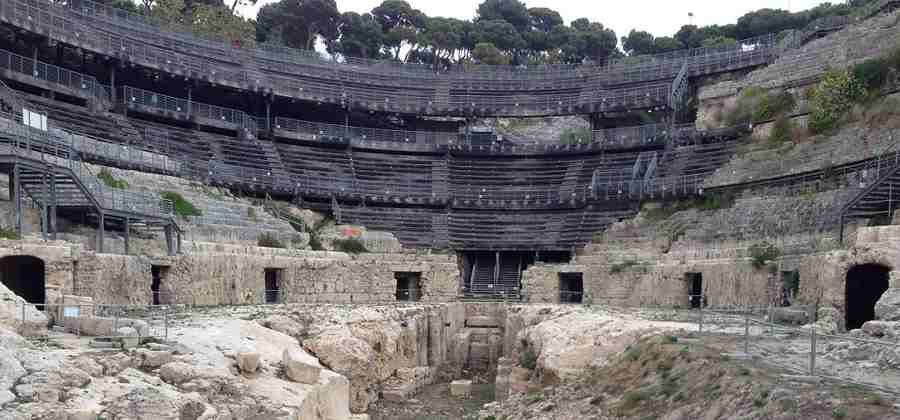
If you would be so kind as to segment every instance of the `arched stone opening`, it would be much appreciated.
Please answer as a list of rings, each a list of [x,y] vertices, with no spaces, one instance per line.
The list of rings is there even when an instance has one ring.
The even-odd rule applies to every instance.
[[[0,259],[0,281],[15,294],[21,297],[27,302],[35,304],[44,304],[46,291],[45,287],[45,264],[43,260],[33,256],[7,256]]]
[[[884,292],[888,289],[890,268],[879,264],[862,264],[851,267],[847,273],[845,285],[845,325],[847,330],[860,328],[864,322],[875,319],[875,304]]]

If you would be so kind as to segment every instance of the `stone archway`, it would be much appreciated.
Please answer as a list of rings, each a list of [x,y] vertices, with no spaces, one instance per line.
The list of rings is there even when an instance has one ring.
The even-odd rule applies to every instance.
[[[0,281],[15,294],[21,297],[26,301],[33,304],[44,304],[46,299],[45,268],[45,264],[42,259],[32,256],[7,256],[0,259]]]
[[[881,264],[866,263],[852,266],[847,271],[845,286],[845,325],[847,330],[860,328],[862,324],[875,318],[875,304],[889,286],[890,268]]]

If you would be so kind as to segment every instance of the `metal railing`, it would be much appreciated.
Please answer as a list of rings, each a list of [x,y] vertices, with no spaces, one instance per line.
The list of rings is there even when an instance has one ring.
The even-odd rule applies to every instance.
[[[48,3],[43,0],[1,0],[0,15],[23,27],[39,27],[54,39],[81,44],[96,51],[115,55],[167,71],[232,84],[242,88],[269,87],[278,95],[309,100],[344,104],[349,102],[368,109],[404,112],[438,112],[454,114],[469,112],[503,115],[552,115],[664,106],[668,103],[671,81],[687,60],[689,73],[693,76],[762,64],[770,61],[775,53],[772,35],[742,41],[735,45],[687,50],[646,57],[629,57],[599,66],[542,66],[522,69],[515,67],[476,67],[462,71],[428,72],[424,78],[417,66],[391,64],[380,62],[362,65],[359,60],[349,60],[350,65],[320,60],[291,64],[289,71],[269,69],[291,77],[261,74],[254,68],[267,69],[266,62],[243,63],[246,60],[223,60],[239,50],[227,45],[215,47],[202,43],[190,42],[191,36],[169,39],[166,31],[148,31],[130,23],[135,20],[116,12],[91,12],[101,6],[81,8],[79,3]],[[435,86],[457,85],[459,76],[475,84],[461,89],[450,89],[443,93],[435,90]],[[365,81],[369,88],[352,87],[348,82]],[[614,88],[624,83],[643,83],[647,86]],[[527,80],[527,83],[507,83],[509,78]],[[478,95],[479,90],[508,93]],[[122,22],[113,28],[107,23],[111,19]],[[264,50],[254,50],[250,55],[266,54]],[[381,73],[384,69],[392,69],[387,74]],[[241,48],[239,56],[247,56]],[[66,32],[59,27],[70,27]]]
[[[181,98],[174,97],[155,92],[129,86],[119,87],[121,93],[122,103],[129,107],[139,106],[167,112],[183,114],[185,118],[202,118],[213,121],[219,121],[235,125],[239,128],[245,128],[254,132],[257,130],[257,119],[240,110],[212,105]]]
[[[4,69],[77,91],[106,101],[110,100],[109,90],[97,81],[95,77],[68,70],[57,66],[38,61],[4,50],[0,50],[0,69]]]
[[[879,350],[894,350],[898,343],[858,337],[846,334],[824,333],[817,330],[816,324],[808,324],[801,328],[770,322],[773,307],[766,314],[738,313],[699,308],[696,316],[701,340],[709,336],[736,335],[741,338],[735,342],[709,341],[714,346],[730,351],[730,355],[743,358],[751,358],[756,361],[783,369],[793,374],[814,377],[867,387],[867,388],[900,396],[900,389],[897,385],[900,374],[896,369],[882,370],[882,374],[891,375],[893,379],[882,381],[858,369],[841,369],[846,363],[839,355],[833,356],[828,352],[843,348],[867,348],[873,359]]]
[[[174,213],[171,201],[156,196],[107,187],[81,160],[71,137],[57,137],[48,132],[26,126],[16,121],[14,115],[0,115],[0,129],[4,134],[0,140],[8,146],[11,154],[38,160],[57,167],[66,168],[99,206],[106,210],[140,214],[163,219],[171,219]]]
[[[34,338],[50,340],[64,338],[59,333],[72,334],[79,337],[84,336],[99,340],[108,341],[130,337],[140,341],[147,338],[154,338],[166,341],[175,309],[167,305],[140,305],[83,303],[83,301],[74,300],[57,304],[46,304],[16,303],[16,312],[14,316],[16,321],[34,322],[34,317],[28,315],[34,311],[40,311],[50,316],[56,328],[51,328],[46,335],[39,335]],[[123,336],[119,329],[132,328],[136,336]]]

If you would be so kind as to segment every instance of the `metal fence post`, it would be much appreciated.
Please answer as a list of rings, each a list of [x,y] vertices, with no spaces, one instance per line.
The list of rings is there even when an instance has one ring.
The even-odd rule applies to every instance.
[[[745,326],[744,339],[744,353],[748,355],[749,355],[749,332],[750,320],[750,316],[749,312],[745,314]]]
[[[815,369],[816,347],[816,329],[814,323],[810,330],[810,348],[809,371],[810,376],[815,375]]]
[[[699,307],[699,326],[698,330],[699,334],[703,334],[703,311],[702,296],[701,299],[701,303]]]
[[[165,306],[164,307],[164,333],[163,342],[167,341],[168,331],[168,316],[169,306],[167,305]]]

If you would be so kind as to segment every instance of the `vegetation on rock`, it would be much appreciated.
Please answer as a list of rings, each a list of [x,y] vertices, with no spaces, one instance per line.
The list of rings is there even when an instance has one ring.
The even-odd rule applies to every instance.
[[[785,115],[796,107],[796,101],[794,97],[790,92],[784,91],[766,91],[762,89],[754,87],[750,87],[743,90],[738,98],[735,108],[726,116],[726,123],[731,126],[772,120],[774,118]]]
[[[810,105],[809,128],[812,133],[822,133],[836,128],[853,108],[855,104],[866,95],[865,86],[856,77],[854,73],[848,70],[833,70],[826,73],[822,81],[810,93]]]
[[[748,249],[753,267],[757,269],[760,269],[764,267],[770,262],[780,257],[781,255],[781,250],[776,246],[768,242],[763,242],[751,245]]]
[[[186,219],[187,217],[194,216],[202,216],[202,211],[194,206],[191,202],[186,199],[179,193],[172,191],[165,191],[161,193],[161,198],[172,201],[174,213],[178,216]]]
[[[122,179],[115,178],[109,170],[105,168],[102,168],[97,175],[97,178],[101,180],[105,185],[111,188],[120,189],[127,189],[129,186],[128,182]]]
[[[356,254],[369,252],[365,246],[363,242],[356,238],[348,238],[344,239],[338,239],[333,241],[333,246],[336,251],[344,252],[352,254]]]

